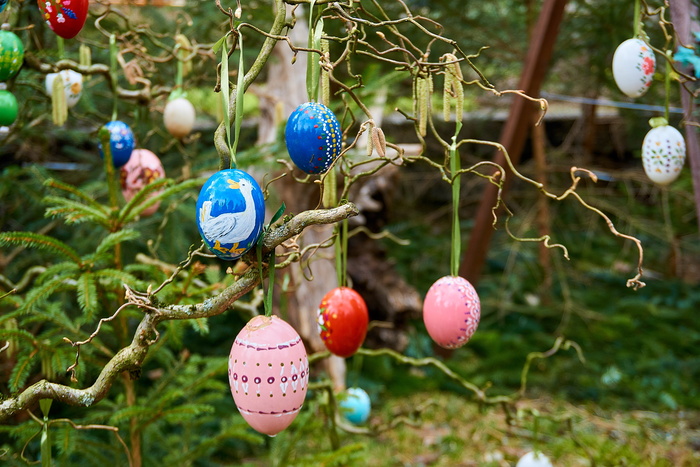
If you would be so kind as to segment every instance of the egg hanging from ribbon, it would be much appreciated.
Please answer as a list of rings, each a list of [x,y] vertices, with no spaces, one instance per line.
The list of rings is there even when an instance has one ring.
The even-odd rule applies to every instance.
[[[24,50],[23,45],[19,37],[14,33],[5,29],[10,26],[4,23],[0,32],[0,82],[9,80],[18,73],[23,63],[24,55]]]
[[[297,415],[303,404],[307,392],[309,377],[309,367],[306,350],[300,337],[291,325],[276,316],[268,317],[259,315],[251,319],[236,337],[229,356],[228,373],[231,392],[239,412],[252,428],[261,433],[274,436],[289,426]]]
[[[130,127],[125,123],[119,120],[111,121],[103,126],[109,130],[110,136],[110,148],[114,167],[120,167],[127,163],[135,146],[134,136]],[[104,157],[102,146],[102,142],[100,140],[98,147],[101,157]]]
[[[163,115],[165,127],[170,134],[176,138],[180,139],[190,134],[194,126],[196,115],[195,108],[187,98],[183,97],[178,97],[169,101],[165,106]]]
[[[18,104],[14,95],[5,89],[0,88],[0,126],[9,126],[13,124],[17,118],[18,114]]]
[[[364,300],[359,293],[349,287],[338,287],[328,292],[323,298],[320,304],[317,317],[320,336],[328,350],[338,356],[346,358],[354,354],[364,341],[366,335],[369,319],[368,309]]]
[[[70,39],[76,36],[84,26],[88,14],[89,0],[37,0],[37,3],[43,17],[46,21],[49,27],[59,36],[66,39]]]
[[[621,43],[617,48],[614,54],[612,63],[613,75],[615,81],[619,89],[625,94],[630,97],[639,97],[646,93],[650,86],[651,86],[656,63],[654,53],[650,46],[640,39],[632,38]]]
[[[163,166],[159,158],[152,152],[146,149],[134,149],[128,161],[120,170],[120,178],[122,193],[126,201],[130,201],[142,188],[158,179],[164,178],[165,174]],[[156,212],[161,202],[158,202],[142,211],[141,215],[148,216]],[[149,193],[149,198],[161,192],[162,190]]]
[[[340,153],[342,135],[339,122],[331,110],[323,104],[312,102],[301,104],[290,116],[285,127],[285,139],[288,152],[295,165],[305,172],[311,174],[325,173],[336,158]]]
[[[60,77],[63,84],[67,107],[70,108],[74,107],[78,102],[82,94],[83,82],[83,75],[73,70],[63,70],[58,73],[50,73],[46,75],[45,82],[45,87],[49,96],[52,96],[53,92],[53,86],[54,80]]]
[[[212,252],[223,260],[236,260],[255,245],[262,231],[265,213],[264,195],[259,185],[248,173],[238,169],[226,169],[215,173],[207,180],[200,191],[196,205],[197,227],[202,238]]]
[[[371,401],[369,395],[362,389],[358,387],[351,387],[346,390],[341,399],[339,405],[342,414],[347,420],[356,425],[365,423],[369,417],[371,409]]]
[[[426,295],[423,306],[423,319],[427,330],[433,341],[441,347],[448,349],[456,349],[467,343],[477,329],[480,319],[480,301],[477,293],[473,286],[464,278],[457,276],[444,276],[436,281],[430,288]]]
[[[685,141],[681,133],[675,128],[668,125],[666,119],[660,118],[651,120],[653,128],[645,135],[642,146],[642,161],[645,172],[651,181],[660,185],[667,185],[676,180],[683,168],[686,156],[686,148]]]

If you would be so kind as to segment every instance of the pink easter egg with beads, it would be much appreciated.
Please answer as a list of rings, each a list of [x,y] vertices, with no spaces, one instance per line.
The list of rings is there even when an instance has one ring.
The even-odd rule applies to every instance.
[[[289,426],[296,417],[302,406],[307,392],[309,377],[309,367],[307,355],[303,342],[293,327],[278,317],[256,316],[250,320],[237,336],[232,346],[229,358],[228,372],[230,386],[233,398],[240,413],[251,427],[261,433],[274,436]]]
[[[467,343],[477,329],[480,319],[480,301],[477,293],[473,286],[464,278],[456,276],[444,276],[435,282],[430,288],[425,298],[423,306],[423,319],[427,330],[431,338],[441,347],[448,349],[456,349]]]

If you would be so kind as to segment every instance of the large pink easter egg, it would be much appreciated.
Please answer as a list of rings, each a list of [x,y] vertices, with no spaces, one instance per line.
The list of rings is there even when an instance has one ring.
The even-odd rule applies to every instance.
[[[307,391],[309,376],[309,368],[306,350],[300,336],[288,323],[277,317],[256,316],[250,320],[237,336],[232,346],[229,358],[229,382],[233,398],[240,413],[252,428],[261,433],[274,436],[289,426],[297,415],[303,404]]]
[[[444,276],[435,282],[430,288],[425,298],[423,306],[423,317],[426,328],[430,336],[439,346],[449,349],[456,349],[467,343],[477,329],[480,318],[480,301],[477,293],[473,286],[464,278],[456,276]]]
[[[142,188],[156,180],[165,177],[165,173],[160,159],[152,152],[146,149],[134,149],[128,161],[120,170],[120,177],[122,193],[127,202],[131,200]],[[142,215],[147,216],[156,212],[160,203],[158,202],[143,211]],[[161,192],[157,191],[150,194],[151,197]]]

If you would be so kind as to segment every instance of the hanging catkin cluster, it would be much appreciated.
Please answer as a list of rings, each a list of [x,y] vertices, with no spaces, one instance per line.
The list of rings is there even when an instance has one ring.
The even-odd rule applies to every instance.
[[[459,63],[458,58],[453,54],[449,53],[442,56],[442,61],[446,63],[444,74],[443,103],[443,116],[445,121],[449,121],[453,103],[454,103],[456,122],[462,122],[464,104],[464,90],[462,82],[463,78],[462,72]]]

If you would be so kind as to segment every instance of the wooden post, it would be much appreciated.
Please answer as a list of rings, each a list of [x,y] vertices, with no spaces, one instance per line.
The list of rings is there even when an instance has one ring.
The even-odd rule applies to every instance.
[[[692,5],[690,0],[673,0],[670,4],[671,19],[673,23],[677,37],[683,45],[693,45],[692,31],[700,32],[700,24],[693,22],[692,18],[697,16],[697,8]],[[691,124],[686,124],[684,129],[687,155],[692,175],[697,222],[700,230],[700,144],[698,140],[696,127]],[[694,98],[690,91],[681,85],[681,97],[684,114],[684,119],[687,123],[694,122],[693,116],[694,108]],[[681,71],[688,72],[687,68]]]
[[[538,96],[554,47],[567,0],[545,0],[532,36],[528,53],[525,60],[524,67],[518,88],[533,97]],[[490,182],[486,187],[477,212],[475,224],[460,267],[460,275],[475,285],[480,278],[494,229],[492,211],[497,199],[498,189]],[[500,141],[508,152],[514,164],[519,161],[532,121],[533,103],[516,95],[511,106],[508,118],[501,133]],[[507,169],[507,181],[513,177],[505,166],[505,155],[499,151],[494,156],[493,161]],[[508,184],[503,189],[504,194]]]

